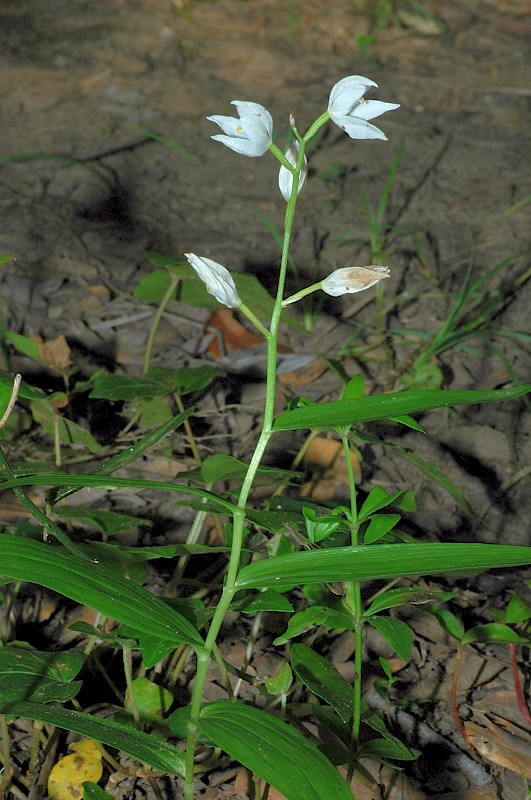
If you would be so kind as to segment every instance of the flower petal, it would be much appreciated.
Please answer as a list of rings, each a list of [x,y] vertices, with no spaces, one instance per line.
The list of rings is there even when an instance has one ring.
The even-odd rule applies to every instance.
[[[352,107],[364,94],[369,86],[378,87],[375,82],[362,76],[354,75],[344,78],[335,84],[330,93],[328,109],[331,114],[336,113],[342,115],[348,113]]]
[[[370,120],[388,111],[396,109],[400,107],[400,104],[391,103],[375,100],[367,100],[358,105],[355,110],[355,117],[361,119],[366,120]]]
[[[291,195],[293,180],[293,175],[287,168],[282,165],[279,172],[279,190],[287,203]],[[296,165],[300,149],[300,143],[295,139],[291,144],[285,154],[288,161],[295,167]],[[306,156],[304,156],[304,162],[299,176],[299,180],[297,194],[300,193],[306,182],[308,169]]]
[[[192,253],[185,253],[184,255],[200,279],[204,282],[208,292],[216,298],[221,303],[230,308],[240,307],[241,301],[238,295],[234,281],[227,269],[218,263],[206,257],[199,257]]]
[[[226,136],[216,135],[211,138],[221,142],[234,151],[252,157],[262,156],[269,148],[272,142],[273,122],[271,115],[264,107],[257,103],[242,101],[232,101],[238,111],[239,119],[221,115],[212,115],[206,118],[220,126]]]
[[[342,268],[334,271],[321,282],[321,286],[322,290],[331,296],[336,297],[348,293],[355,293],[363,290],[369,288],[381,280],[389,277],[390,273],[389,268],[381,266],[369,266],[365,267],[352,267]]]
[[[362,119],[356,117],[346,116],[339,117],[334,115],[332,118],[336,125],[346,132],[351,138],[358,139],[378,139],[387,140],[387,136],[378,128],[370,123]]]

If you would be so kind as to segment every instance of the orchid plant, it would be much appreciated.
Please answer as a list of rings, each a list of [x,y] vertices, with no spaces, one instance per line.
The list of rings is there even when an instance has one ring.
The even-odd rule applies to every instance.
[[[279,164],[278,184],[286,206],[276,295],[269,320],[241,299],[237,274],[205,255],[184,254],[196,276],[219,303],[244,315],[268,344],[262,426],[250,461],[204,465],[185,477],[207,486],[114,477],[113,473],[127,465],[187,421],[194,408],[184,410],[177,385],[191,392],[206,386],[210,378],[173,370],[168,377],[162,368],[150,376],[148,356],[145,361],[144,386],[171,382],[181,412],[134,445],[82,476],[56,472],[15,475],[0,450],[1,489],[12,489],[57,546],[0,532],[0,576],[39,583],[97,610],[101,616],[123,623],[117,634],[81,623],[71,627],[83,635],[111,640],[123,649],[129,696],[134,697],[130,650],[140,649],[147,669],[177,649],[180,664],[193,649],[197,665],[190,706],[173,712],[168,721],[172,735],[187,739],[185,753],[169,742],[120,722],[46,703],[41,696],[64,702],[76,697],[71,682],[82,662],[79,650],[61,654],[60,695],[49,695],[50,678],[31,662],[25,668],[31,679],[12,688],[0,687],[0,733],[6,743],[7,715],[26,717],[80,733],[131,755],[156,769],[183,777],[184,800],[194,799],[194,774],[206,765],[196,763],[198,741],[209,742],[270,783],[289,800],[352,800],[351,779],[362,757],[398,762],[414,758],[416,754],[388,731],[383,721],[362,702],[362,636],[365,623],[376,629],[402,658],[408,659],[413,635],[405,623],[386,612],[410,602],[444,601],[454,596],[409,586],[393,586],[400,577],[531,564],[530,548],[501,545],[414,542],[400,533],[400,512],[416,510],[410,489],[389,494],[377,486],[359,504],[350,454],[355,444],[355,425],[383,418],[425,433],[412,414],[434,407],[512,399],[531,391],[530,385],[490,391],[403,391],[366,397],[361,375],[349,379],[339,400],[318,404],[302,401],[275,415],[278,336],[283,310],[318,290],[334,297],[365,291],[391,276],[389,267],[378,265],[339,267],[319,281],[285,297],[285,287],[297,198],[307,184],[307,145],[330,120],[352,139],[387,139],[372,120],[399,105],[365,98],[366,91],[377,86],[371,79],[356,75],[343,78],[331,90],[327,109],[301,134],[292,113],[289,119],[293,140],[285,153],[273,141],[273,116],[256,102],[233,101],[239,117],[209,116],[223,131],[211,137],[242,156],[261,157],[269,151]],[[23,493],[24,485],[48,485],[47,510],[61,511],[60,501],[81,487],[119,488],[125,486],[179,492],[200,498],[185,555],[192,556],[205,511],[228,515],[227,538],[230,551],[223,585],[218,601],[207,608],[197,598],[166,602],[120,572],[115,563],[138,555],[99,543],[77,543]],[[295,642],[281,672],[260,686],[267,710],[239,702],[227,672],[257,687],[246,666],[237,671],[223,660],[218,648],[219,633],[229,611],[294,611],[284,592],[299,586],[309,606],[291,615],[287,631],[273,643],[281,645],[319,625],[354,631],[354,685],[349,685],[326,659],[305,644]],[[307,501],[285,515],[251,508],[250,499],[257,476],[265,471],[261,463],[272,436],[284,431],[324,429],[337,433],[345,455],[350,503],[336,508],[324,508]],[[287,698],[293,675],[324,703],[312,705],[310,712],[337,746],[313,741],[288,724]],[[207,673],[213,659],[218,664],[229,699],[204,704]],[[273,535],[273,544],[259,551],[243,545],[249,527],[254,524]],[[211,491],[216,480],[231,480],[235,472],[242,483],[237,496]],[[17,396],[41,401],[40,393],[23,382],[6,396],[11,409]],[[392,580],[368,600],[362,594],[362,580]],[[305,550],[297,550],[288,537],[294,516]],[[99,376],[94,388],[106,382],[116,391],[115,376]],[[92,786],[85,797],[109,797],[99,787]],[[27,695],[27,684],[39,688],[45,677],[47,690]],[[163,301],[167,302],[180,277],[173,277]],[[180,560],[169,588],[176,586],[182,573]],[[0,373],[0,403],[7,378]],[[281,715],[270,713],[279,697]],[[335,768],[347,765],[345,780]]]

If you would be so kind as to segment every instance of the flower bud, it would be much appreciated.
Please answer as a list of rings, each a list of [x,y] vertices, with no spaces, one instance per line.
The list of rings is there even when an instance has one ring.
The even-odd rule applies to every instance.
[[[363,290],[369,288],[381,280],[390,276],[389,268],[381,266],[368,266],[364,267],[348,267],[339,269],[334,271],[321,282],[321,289],[328,294],[335,297],[348,293],[355,293]]]
[[[212,295],[222,304],[230,308],[236,308],[240,306],[241,302],[233,279],[229,272],[226,268],[214,261],[205,257],[199,257],[192,253],[185,254],[186,258],[199,277],[205,284],[208,292]]]
[[[285,167],[281,165],[279,173],[279,187],[282,195],[287,203],[290,198],[293,184],[293,174]],[[294,167],[296,166],[300,148],[299,143],[295,138],[286,152],[285,156],[289,162]],[[308,171],[307,160],[305,155],[299,178],[297,194],[299,194],[306,182]]]

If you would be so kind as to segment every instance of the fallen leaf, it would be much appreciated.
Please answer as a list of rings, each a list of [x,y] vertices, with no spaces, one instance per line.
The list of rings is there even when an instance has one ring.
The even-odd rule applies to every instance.
[[[58,370],[65,375],[71,365],[70,354],[70,349],[65,338],[62,334],[53,339],[45,342],[39,337],[32,337],[35,341],[39,342],[39,351],[42,361],[47,365]]]
[[[70,745],[75,752],[60,759],[52,768],[48,781],[48,793],[51,800],[81,800],[83,793],[82,783],[86,781],[99,782],[103,772],[101,751],[95,741],[91,739],[83,739]]]

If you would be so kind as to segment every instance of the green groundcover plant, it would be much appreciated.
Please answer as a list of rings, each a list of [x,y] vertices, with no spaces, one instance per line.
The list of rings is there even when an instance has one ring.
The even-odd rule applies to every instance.
[[[317,291],[334,297],[363,291],[389,278],[390,268],[380,265],[346,266],[289,296],[284,295],[297,198],[307,182],[307,148],[322,127],[332,122],[354,139],[387,139],[371,120],[399,106],[364,97],[377,84],[361,76],[347,76],[332,88],[327,109],[301,135],[293,113],[290,118],[292,142],[284,154],[273,141],[273,119],[259,103],[233,101],[238,116],[210,116],[223,132],[211,137],[241,155],[258,158],[270,152],[279,163],[279,189],[287,205],[276,297],[265,301],[256,287],[207,256],[186,253],[187,262],[164,262],[167,271],[163,291],[153,294],[167,302],[178,284],[191,285],[198,278],[217,302],[244,314],[268,345],[262,428],[249,463],[219,454],[206,459],[198,469],[167,482],[114,476],[189,419],[195,408],[183,409],[181,396],[207,387],[217,370],[167,370],[149,365],[151,335],[141,379],[99,375],[92,383],[92,396],[110,399],[159,398],[172,392],[181,410],[133,445],[82,476],[9,464],[2,454],[2,490],[12,490],[41,526],[41,532],[0,532],[0,571],[4,583],[27,581],[47,587],[99,612],[99,624],[78,623],[71,627],[83,638],[59,653],[42,653],[21,642],[9,642],[6,625],[0,655],[0,703],[6,788],[13,776],[8,753],[8,722],[21,716],[86,736],[127,754],[160,772],[181,777],[186,800],[194,798],[194,773],[214,766],[222,751],[270,784],[290,800],[348,800],[353,772],[365,773],[361,758],[400,766],[418,755],[393,734],[362,700],[362,641],[364,625],[372,626],[404,661],[411,655],[412,633],[406,622],[388,612],[410,603],[444,603],[455,595],[396,584],[399,578],[520,566],[531,563],[531,548],[520,546],[415,541],[400,529],[401,513],[416,511],[411,489],[390,493],[377,486],[359,503],[350,456],[358,424],[384,419],[424,432],[412,415],[433,408],[516,399],[531,391],[531,384],[489,391],[406,390],[366,396],[362,376],[351,377],[337,401],[321,403],[298,400],[280,412],[275,409],[279,326],[286,308]],[[346,457],[350,503],[337,508],[275,495],[268,505],[252,505],[252,490],[258,481],[289,482],[295,474],[260,465],[271,439],[288,430],[331,430],[339,437]],[[178,493],[197,514],[186,545],[132,548],[108,542],[106,538],[139,522],[111,512],[74,511],[61,501],[82,487],[113,489],[128,487]],[[255,614],[257,624],[263,611],[289,614],[287,630],[274,641],[290,655],[281,670],[261,684],[259,705],[240,701],[229,678],[253,684],[255,677],[224,662],[217,647],[220,630],[229,612]],[[81,710],[75,699],[82,682],[75,679],[96,641],[121,651],[128,690],[127,712],[110,719]],[[190,705],[172,710],[173,697],[166,689],[132,673],[132,651],[140,652],[147,671],[171,654],[195,653],[196,669]],[[318,650],[294,639],[318,627],[355,632],[354,680],[351,686]],[[219,551],[228,555],[222,588],[211,587],[209,605],[199,598],[178,597],[186,560]],[[11,394],[12,377],[4,373],[0,383],[1,424],[8,418],[17,392],[43,414],[51,399],[23,381]],[[160,598],[142,585],[148,559],[174,558],[175,570],[167,595]],[[196,543],[206,512],[226,518],[224,545],[213,547]],[[104,541],[87,543],[54,521],[56,515],[70,521],[76,515],[98,526]],[[205,703],[204,690],[211,661],[216,660],[226,689],[226,699]],[[48,486],[45,513],[32,503],[23,487]],[[305,685],[319,701],[299,706],[290,697],[295,686]],[[295,611],[287,594],[296,587],[306,599],[305,608]],[[363,582],[382,581],[383,588],[367,599]],[[256,528],[267,534],[267,546],[258,546],[249,533]],[[100,787],[87,783],[85,797],[109,797]],[[63,436],[79,436],[72,422]],[[228,491],[212,491],[215,484],[233,487]],[[303,717],[314,722],[311,728],[300,724]],[[79,641],[92,642],[82,650]]]

